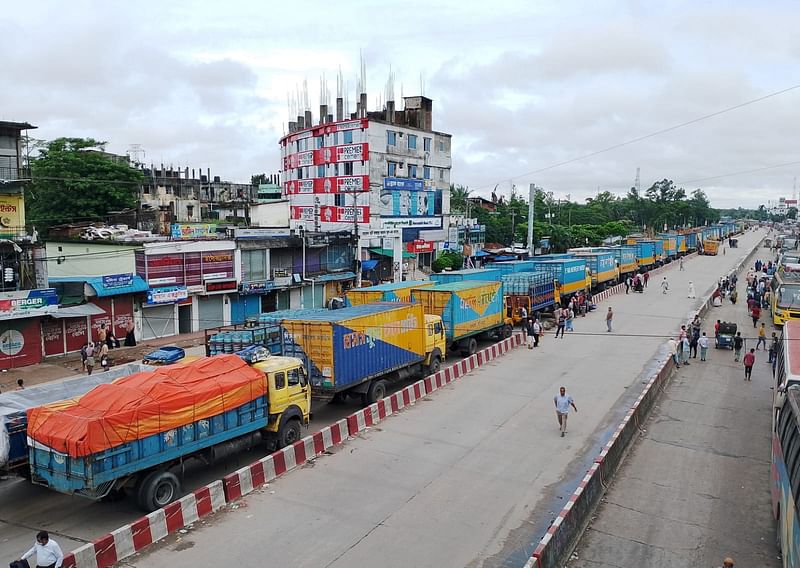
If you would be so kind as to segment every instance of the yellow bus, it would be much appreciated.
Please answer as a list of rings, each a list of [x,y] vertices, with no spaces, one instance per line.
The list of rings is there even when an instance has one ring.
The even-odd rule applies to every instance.
[[[770,304],[773,319],[773,323],[777,326],[782,326],[787,320],[800,319],[800,272],[792,272],[778,271],[773,276],[771,285]]]

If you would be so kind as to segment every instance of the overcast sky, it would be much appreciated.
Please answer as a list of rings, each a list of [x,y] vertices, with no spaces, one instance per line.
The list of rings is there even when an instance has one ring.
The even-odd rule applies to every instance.
[[[8,3],[0,13],[4,58],[0,118],[37,124],[36,137],[83,136],[109,141],[108,150],[124,154],[133,143],[145,149],[144,161],[200,168],[234,181],[248,181],[251,173],[278,171],[278,142],[288,118],[287,95],[307,78],[311,109],[318,114],[319,79],[324,72],[335,98],[337,70],[341,67],[354,102],[360,50],[365,54],[369,108],[374,111],[391,69],[395,72],[395,97],[420,94],[422,76],[425,94],[434,100],[434,129],[453,134],[453,180],[487,196],[497,183],[499,193],[508,195],[512,182],[523,192],[531,181],[560,197],[581,200],[603,189],[623,194],[633,183],[639,166],[643,189],[657,179],[670,178],[690,190],[701,186],[716,207],[754,206],[782,196],[790,197],[800,164],[732,176],[736,172],[798,161],[799,89],[646,140],[532,175],[537,170],[694,119],[800,83],[800,3],[792,1],[710,2],[419,1],[261,2],[99,2],[93,1]]]

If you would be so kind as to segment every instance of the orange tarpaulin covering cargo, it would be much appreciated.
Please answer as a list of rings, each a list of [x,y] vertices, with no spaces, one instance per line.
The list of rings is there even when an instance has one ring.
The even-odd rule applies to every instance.
[[[137,373],[96,387],[80,398],[55,403],[28,410],[28,436],[37,442],[73,457],[81,457],[217,415],[242,405],[266,394],[267,386],[265,375],[234,355],[222,355],[209,358],[204,358],[182,366],[161,368],[152,372]]]

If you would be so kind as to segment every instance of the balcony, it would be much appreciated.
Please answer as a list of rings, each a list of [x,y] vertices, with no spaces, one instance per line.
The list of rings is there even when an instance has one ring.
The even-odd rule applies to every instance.
[[[31,177],[31,173],[29,168],[4,167],[0,167],[0,184],[19,181],[30,181]]]

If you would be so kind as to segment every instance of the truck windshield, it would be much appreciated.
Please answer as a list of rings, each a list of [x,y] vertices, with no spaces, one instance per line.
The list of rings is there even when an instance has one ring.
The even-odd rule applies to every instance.
[[[783,308],[800,307],[800,285],[796,284],[792,284],[790,285],[783,285],[778,288],[776,300],[777,306]]]

